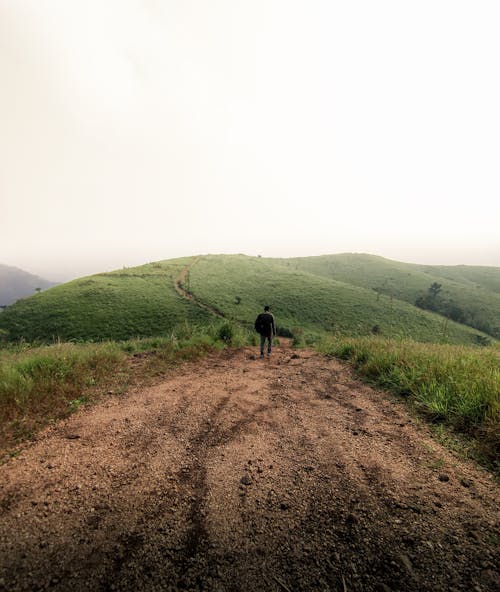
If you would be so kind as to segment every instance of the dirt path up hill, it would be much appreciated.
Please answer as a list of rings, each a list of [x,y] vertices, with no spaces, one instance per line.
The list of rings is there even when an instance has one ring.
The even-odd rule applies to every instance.
[[[154,387],[107,399],[55,426],[0,469],[0,590],[110,591],[175,590],[298,592],[302,591],[433,591],[498,591],[496,542],[498,538],[498,489],[489,475],[452,456],[430,438],[425,428],[414,423],[401,406],[388,397],[356,381],[342,364],[308,351],[295,352],[282,347],[268,360],[255,359],[255,351],[248,349],[220,352],[200,361],[185,364]]]

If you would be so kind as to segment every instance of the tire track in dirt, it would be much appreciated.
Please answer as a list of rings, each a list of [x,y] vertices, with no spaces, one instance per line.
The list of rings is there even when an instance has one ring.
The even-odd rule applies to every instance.
[[[0,468],[0,590],[108,591],[163,590],[277,591],[288,590],[410,591],[491,591],[497,589],[498,489],[489,475],[444,450],[393,399],[358,382],[342,364],[309,351],[295,352],[284,346],[276,348],[271,360],[258,360],[251,349],[226,350],[176,369],[155,386],[112,397],[77,414],[44,433],[18,457]]]

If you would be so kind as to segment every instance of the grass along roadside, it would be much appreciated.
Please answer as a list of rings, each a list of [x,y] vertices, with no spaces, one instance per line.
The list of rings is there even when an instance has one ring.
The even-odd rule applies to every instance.
[[[359,375],[366,380],[407,399],[418,412],[433,424],[450,428],[456,433],[471,439],[476,458],[496,471],[500,470],[500,350],[497,345],[486,348],[419,343],[407,340],[398,341],[373,337],[357,338],[338,338],[325,341],[319,346],[320,352],[350,361]]]
[[[123,393],[132,385],[151,383],[170,369],[186,360],[195,359],[211,351],[230,345],[238,346],[248,342],[250,335],[234,324],[223,322],[201,328],[193,327],[186,323],[177,328],[167,337],[142,338],[120,342],[90,343],[86,344],[58,343],[48,346],[35,346],[24,344],[0,349],[0,461],[16,453],[15,448],[21,443],[34,437],[39,430],[69,415],[82,405],[90,402],[107,393]]]

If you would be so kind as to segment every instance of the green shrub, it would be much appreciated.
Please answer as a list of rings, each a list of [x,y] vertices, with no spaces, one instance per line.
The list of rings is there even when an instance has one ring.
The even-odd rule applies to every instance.
[[[254,336],[254,333],[245,328],[233,321],[224,321],[216,327],[216,338],[223,343],[235,347],[246,345],[251,343]]]
[[[233,342],[235,332],[235,328],[232,323],[226,322],[219,327],[218,334],[218,338],[225,343],[230,344]]]
[[[292,332],[293,337],[292,342],[292,346],[297,348],[304,347],[306,343],[305,340],[304,334],[304,330],[300,327],[294,327],[291,332]]]

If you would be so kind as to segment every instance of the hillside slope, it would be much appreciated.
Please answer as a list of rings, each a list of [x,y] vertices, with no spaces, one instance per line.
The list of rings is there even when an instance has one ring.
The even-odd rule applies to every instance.
[[[174,279],[189,262],[188,258],[167,261],[95,275],[75,280],[19,302],[5,310],[0,317],[0,328],[7,330],[11,339],[48,340],[59,338],[63,340],[96,340],[109,339],[118,340],[141,336],[164,335],[182,323],[203,324],[211,320],[211,315],[196,305],[183,298],[175,290]]]
[[[0,306],[7,306],[12,304],[19,299],[33,295],[37,289],[45,290],[57,284],[54,283],[15,267],[0,264]]]
[[[439,266],[425,267],[427,273],[459,282],[465,284],[469,284],[475,288],[482,288],[498,294],[500,294],[500,268],[496,267],[456,265],[458,266]]]
[[[329,260],[310,258],[306,260],[281,260],[239,255],[209,255],[197,257],[174,259],[82,278],[25,299],[6,309],[0,316],[0,329],[7,331],[10,339],[43,340],[63,339],[82,340],[123,339],[164,334],[183,323],[203,325],[223,317],[234,320],[251,329],[256,314],[266,302],[272,306],[283,334],[298,334],[304,331],[311,336],[334,332],[352,335],[363,335],[376,332],[388,337],[408,337],[421,341],[438,341],[469,344],[485,340],[477,331],[415,307],[411,301],[411,291],[429,283],[429,276],[408,275],[407,271],[383,273],[377,265],[370,267],[366,262],[366,273],[345,271],[333,278]],[[373,287],[363,286],[360,276],[366,284],[386,281],[387,289],[375,291]]]
[[[414,304],[419,296],[426,295],[431,284],[437,282],[442,286],[439,298],[442,311],[449,311],[452,317],[477,329],[488,333],[496,338],[500,338],[500,268],[467,266],[431,266],[402,263],[371,255],[357,254],[340,254],[314,257],[283,259],[279,261],[290,268],[349,283]]]
[[[375,293],[365,288],[313,274],[296,268],[284,261],[235,255],[210,255],[199,258],[189,271],[190,290],[200,300],[224,312],[227,316],[245,324],[251,323],[257,311],[265,304],[270,304],[277,317],[280,327],[293,331],[297,327],[313,332],[329,331],[355,335],[367,335],[378,326],[378,331],[385,335],[407,337],[422,341],[448,341],[452,343],[476,343],[477,331],[456,323],[446,321],[438,315],[423,311],[406,302]]]

